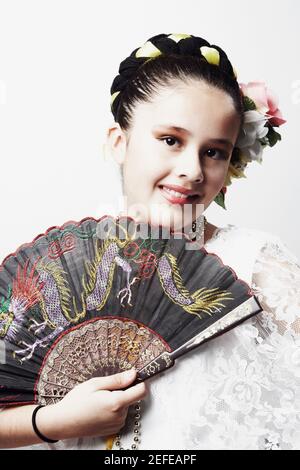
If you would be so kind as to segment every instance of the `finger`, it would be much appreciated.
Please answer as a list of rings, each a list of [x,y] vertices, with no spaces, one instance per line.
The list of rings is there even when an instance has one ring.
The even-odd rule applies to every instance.
[[[136,377],[136,373],[138,372],[133,368],[127,371],[103,377],[97,377],[89,380],[94,390],[115,390],[122,389],[129,385],[133,382]]]
[[[117,391],[113,393],[119,394],[118,395],[118,400],[121,406],[130,406],[130,405],[135,403],[140,400],[144,399],[147,394],[148,391],[146,386],[144,382],[142,382],[127,389],[123,391]]]

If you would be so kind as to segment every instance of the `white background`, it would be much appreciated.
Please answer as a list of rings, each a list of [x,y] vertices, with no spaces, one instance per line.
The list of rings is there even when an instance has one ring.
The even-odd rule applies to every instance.
[[[87,216],[100,217],[105,202],[118,200],[120,189],[116,172],[103,160],[102,149],[106,128],[112,119],[109,108],[111,82],[117,74],[120,62],[150,37],[160,33],[187,33],[199,36],[224,48],[236,70],[240,83],[263,79],[279,98],[281,111],[288,122],[279,129],[283,140],[272,149],[266,148],[263,165],[253,163],[248,166],[246,179],[234,180],[227,193],[227,212],[213,203],[207,212],[209,221],[219,226],[230,223],[268,231],[278,235],[300,259],[299,188],[298,184],[300,167],[299,142],[300,88],[299,36],[300,4],[298,0],[205,1],[193,0],[176,1],[134,0],[108,2],[104,0],[0,0],[0,165],[1,178],[0,259],[15,250],[21,243],[28,242],[51,226],[60,225],[69,220],[78,221]]]

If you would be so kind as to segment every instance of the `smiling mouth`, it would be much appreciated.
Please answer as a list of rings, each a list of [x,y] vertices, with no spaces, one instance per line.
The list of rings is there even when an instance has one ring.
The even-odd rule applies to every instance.
[[[182,204],[191,203],[195,202],[200,199],[200,195],[198,194],[190,195],[186,195],[182,193],[166,187],[162,185],[159,186],[160,191],[165,198],[170,202],[173,204]]]

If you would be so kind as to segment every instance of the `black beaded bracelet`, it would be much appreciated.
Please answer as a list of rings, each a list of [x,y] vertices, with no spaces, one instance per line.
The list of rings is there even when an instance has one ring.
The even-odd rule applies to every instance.
[[[38,437],[45,442],[50,443],[55,443],[59,441],[57,440],[55,440],[49,439],[42,434],[38,429],[36,423],[36,417],[37,411],[41,408],[45,406],[43,405],[38,405],[34,410],[32,416],[32,425],[35,432]]]

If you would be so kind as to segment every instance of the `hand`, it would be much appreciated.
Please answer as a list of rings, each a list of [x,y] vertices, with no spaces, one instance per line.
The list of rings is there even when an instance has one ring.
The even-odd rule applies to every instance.
[[[37,414],[36,419],[37,426],[41,433],[51,439],[63,439],[75,437],[94,436],[107,436],[117,433],[124,426],[128,411],[128,407],[146,396],[147,390],[145,383],[143,382],[128,388],[125,390],[120,390],[130,385],[136,377],[136,369],[131,370],[109,376],[93,378],[77,386],[68,393],[61,401],[54,405],[50,405],[40,409]]]

